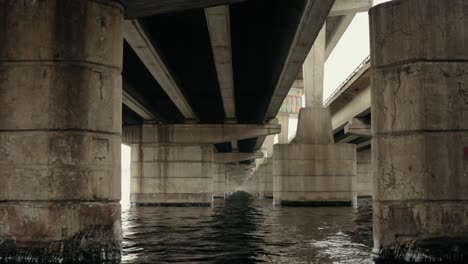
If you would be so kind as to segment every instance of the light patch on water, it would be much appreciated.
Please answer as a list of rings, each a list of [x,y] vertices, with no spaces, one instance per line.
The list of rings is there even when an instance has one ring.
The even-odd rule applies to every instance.
[[[326,238],[322,240],[313,240],[309,243],[314,247],[320,249],[319,256],[330,259],[334,264],[354,263],[369,264],[374,263],[372,259],[372,255],[367,246],[363,244],[352,242],[350,236],[340,231],[333,235]]]

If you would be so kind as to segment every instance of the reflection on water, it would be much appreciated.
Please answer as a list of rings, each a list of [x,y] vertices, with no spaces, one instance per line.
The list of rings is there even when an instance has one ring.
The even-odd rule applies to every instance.
[[[370,200],[359,200],[360,208],[333,207],[329,208],[284,208],[273,207],[270,200],[257,200],[245,193],[237,193],[226,200],[216,200],[214,208],[192,207],[132,207],[123,210],[122,218],[124,235],[123,244],[123,263],[318,263],[322,264],[333,263],[373,263],[371,259],[372,235],[372,209]]]

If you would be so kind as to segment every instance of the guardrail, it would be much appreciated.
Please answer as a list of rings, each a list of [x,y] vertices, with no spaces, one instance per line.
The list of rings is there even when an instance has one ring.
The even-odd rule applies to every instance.
[[[337,89],[335,89],[333,93],[325,100],[323,104],[324,106],[328,104],[330,100],[346,86],[356,75],[366,64],[370,62],[370,56],[371,55],[367,56],[347,78],[339,85]]]

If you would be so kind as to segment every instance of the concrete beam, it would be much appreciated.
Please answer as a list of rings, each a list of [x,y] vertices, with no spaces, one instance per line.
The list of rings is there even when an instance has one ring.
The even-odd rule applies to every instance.
[[[264,156],[262,152],[250,153],[232,152],[230,153],[215,153],[214,156],[214,163],[217,164],[225,164],[244,161],[262,158]]]
[[[267,138],[267,136],[263,136],[257,138],[256,144],[254,149],[257,150],[262,149],[266,140],[269,145],[265,147],[267,147],[267,151],[269,152],[268,156],[271,157],[273,152],[273,146],[274,136],[271,136]],[[270,124],[277,124],[279,123],[277,118],[275,118],[269,121]],[[269,143],[271,143],[271,147],[270,145]]]
[[[371,100],[370,95],[371,91],[370,86],[355,95],[350,102],[332,114],[332,126],[334,131],[343,127],[344,127],[349,120],[357,116],[363,115],[365,113],[369,113],[371,105]]]
[[[344,128],[344,133],[348,135],[353,135],[361,137],[365,137],[370,138],[371,136],[371,125],[367,122],[366,122],[361,119],[357,118],[353,118]]]
[[[365,141],[361,143],[356,146],[356,150],[359,151],[363,150],[365,148],[371,147],[371,144],[372,140],[368,140],[366,141]]]
[[[122,135],[122,141],[129,144],[140,144],[138,143],[153,144],[167,143],[178,144],[215,144],[258,137],[263,136],[277,134],[281,133],[281,126],[269,124],[265,125],[235,124],[173,124],[169,125],[153,124],[145,124],[138,126],[130,126],[124,127]]]
[[[130,84],[124,80],[123,79],[122,99],[122,103],[125,105],[145,120],[153,120],[156,118],[154,114],[146,107],[137,100],[128,90],[131,90],[128,87]]]
[[[262,137],[258,137],[256,143],[255,148],[253,149],[257,150],[261,149],[266,139],[266,136],[260,136]]]
[[[199,0],[195,1],[191,0],[123,0],[124,5],[125,9],[125,18],[128,19],[142,18],[143,17],[182,11],[187,10],[199,8],[206,8],[215,6],[239,3],[247,0]]]
[[[231,165],[226,165],[226,172],[235,172],[248,171],[254,168],[256,166],[253,164],[235,164]]]
[[[304,9],[304,12],[299,24],[291,47],[275,88],[274,92],[267,110],[266,119],[270,119],[275,117],[295,80],[302,68],[302,66],[310,50],[330,11],[335,0],[322,0],[320,1],[308,0]]]
[[[174,103],[185,118],[194,120],[196,117],[191,107],[174,78],[155,47],[153,45],[141,25],[137,20],[128,20],[124,22],[124,37],[151,74]]]
[[[356,14],[352,13],[347,15],[330,17],[327,19],[326,30],[326,41],[325,58],[325,62],[329,56],[332,52],[352,21]]]
[[[232,61],[231,37],[230,30],[230,20],[229,5],[207,8],[206,7],[205,12],[207,21],[216,68],[226,119],[233,120],[236,118],[234,92],[233,70]]]
[[[346,135],[346,136],[336,141],[336,143],[348,143],[353,141],[354,140],[359,138],[359,136],[355,135]]]
[[[236,140],[232,141],[231,140],[231,145],[232,151],[238,151],[238,141]]]
[[[374,0],[336,0],[329,14],[330,18],[332,16],[339,16],[344,15],[353,14],[361,12],[366,12],[372,7],[373,1]]]

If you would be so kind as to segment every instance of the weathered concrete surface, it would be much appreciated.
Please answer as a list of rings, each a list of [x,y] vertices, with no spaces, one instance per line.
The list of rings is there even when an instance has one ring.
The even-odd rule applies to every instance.
[[[277,117],[278,118],[278,122],[281,126],[281,132],[282,133],[278,134],[278,143],[281,144],[288,144],[289,142],[289,123],[290,115],[287,113],[279,113]]]
[[[328,204],[351,205],[354,195],[353,184],[356,174],[356,154],[355,145],[349,144],[329,144],[325,145],[309,144],[292,144],[286,145],[276,144],[275,149],[273,168],[273,194],[274,204],[289,205],[287,204],[319,205]]]
[[[218,6],[205,9],[205,14],[209,31],[213,53],[218,79],[226,120],[232,121],[236,121],[235,97],[234,90],[234,82],[232,60],[231,35],[230,28],[230,13],[229,5],[222,6]]]
[[[393,1],[373,8],[370,13],[372,62],[374,74],[372,80],[373,168],[375,197],[374,216],[374,245],[382,260],[393,261],[409,260],[425,262],[434,261],[441,263],[465,263],[468,258],[468,208],[467,204],[468,198],[468,121],[467,63],[468,53],[464,45],[468,40],[468,7],[465,1],[414,0],[410,1]]]
[[[242,164],[230,164],[226,166],[226,191],[229,195],[237,191],[244,191],[249,192],[253,194],[258,194],[259,182],[252,184],[252,180],[255,175],[252,175],[252,171],[253,167],[252,165]]]
[[[258,172],[260,177],[260,189],[261,197],[268,198],[272,198],[273,196],[273,161],[271,158],[267,158],[264,162],[260,167]]]
[[[297,144],[303,143],[306,144],[333,144],[334,140],[333,137],[331,121],[330,112],[328,108],[320,107],[308,107],[300,109],[297,133],[295,139],[291,142]]]
[[[208,206],[212,204],[213,186],[213,145],[165,144],[148,144],[132,144],[132,151],[131,176],[131,191],[130,200],[132,204],[139,205],[201,205]]]
[[[216,198],[225,198],[226,194],[226,165],[222,164],[214,164],[213,171],[213,197]]]
[[[50,262],[97,261],[116,259],[120,257],[121,230],[120,221],[120,169],[121,81],[123,8],[112,1],[89,1],[85,0],[67,1],[58,0],[40,1],[15,1],[1,0],[0,13],[2,17],[0,24],[0,128],[0,232],[0,258],[11,258],[16,261],[37,261],[46,259]]]
[[[340,16],[342,15],[353,14],[361,12],[365,12],[369,10],[372,6],[373,0],[336,0],[331,10],[330,11],[329,16]]]
[[[273,165],[273,203],[279,205],[302,205],[306,206],[323,205],[351,205],[355,195],[354,186],[356,179],[356,146],[351,144],[334,144],[330,113],[328,108],[323,107],[323,85],[325,42],[325,29],[321,30],[303,66],[304,85],[306,100],[306,108],[301,108],[299,115],[297,134],[294,140],[289,144],[278,144],[274,146]]]
[[[235,152],[221,153],[219,152],[214,154],[214,163],[217,164],[224,164],[238,162],[252,160],[259,159],[263,158],[264,154],[262,152],[248,153],[239,152]]]
[[[372,151],[370,148],[363,151],[358,151],[356,156],[357,166],[357,172],[356,187],[355,191],[356,191],[358,197],[372,197],[373,193],[372,178],[372,172],[371,155]]]
[[[123,131],[122,138],[123,142],[127,142],[128,144],[155,143],[191,144],[214,144],[258,137],[277,134],[281,133],[281,126],[276,124],[257,125],[243,124],[172,124],[168,125],[152,124],[148,123],[140,126],[127,126]]]

